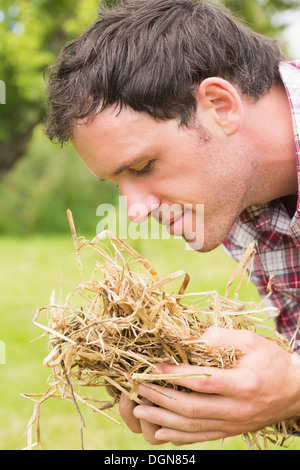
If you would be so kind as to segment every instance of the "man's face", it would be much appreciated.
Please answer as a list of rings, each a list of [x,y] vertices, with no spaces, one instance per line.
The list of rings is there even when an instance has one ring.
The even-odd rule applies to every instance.
[[[201,139],[201,131],[196,124],[193,128],[179,127],[176,120],[156,121],[151,117],[123,108],[119,113],[112,107],[102,112],[91,122],[77,124],[72,137],[72,144],[91,171],[100,179],[112,179],[118,184],[128,203],[128,215],[131,220],[139,222],[153,215],[159,222],[164,224],[172,235],[182,235],[197,251],[210,251],[222,243],[239,214],[247,205],[245,201],[246,196],[243,166],[235,146],[207,119],[207,139]],[[198,247],[196,232],[204,233],[204,242]],[[204,205],[204,226],[199,214],[197,205]]]

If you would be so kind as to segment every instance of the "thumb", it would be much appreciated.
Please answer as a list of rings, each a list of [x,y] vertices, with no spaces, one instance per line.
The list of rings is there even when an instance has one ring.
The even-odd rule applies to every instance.
[[[244,351],[245,352],[252,348],[253,343],[252,339],[254,334],[250,331],[244,330],[238,330],[223,328],[216,327],[212,326],[202,335],[202,339],[208,342],[215,347],[234,346]]]

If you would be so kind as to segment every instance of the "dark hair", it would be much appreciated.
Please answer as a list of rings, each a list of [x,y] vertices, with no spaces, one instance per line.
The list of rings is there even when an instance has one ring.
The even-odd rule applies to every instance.
[[[92,119],[107,107],[114,105],[118,108],[129,107],[138,112],[146,113],[159,120],[177,119],[181,125],[188,125],[195,114],[197,104],[194,91],[204,79],[213,76],[219,76],[238,86],[242,93],[256,100],[265,94],[275,82],[280,80],[278,64],[283,57],[275,40],[255,33],[224,9],[204,1],[190,0],[128,0],[114,8],[101,11],[97,20],[79,37],[67,44],[62,50],[57,64],[48,69],[48,86],[49,108],[46,132],[51,140],[57,139],[62,143],[70,140],[75,120],[87,118]]]

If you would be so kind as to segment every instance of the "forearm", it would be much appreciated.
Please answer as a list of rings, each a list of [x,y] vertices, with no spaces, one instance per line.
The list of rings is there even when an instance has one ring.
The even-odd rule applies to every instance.
[[[289,406],[287,404],[287,414],[286,418],[291,417],[300,417],[300,355],[296,353],[290,354],[290,365],[289,363],[290,368],[288,374],[286,374],[286,386],[285,390],[289,389],[288,396],[287,394],[287,399]]]
[[[164,374],[180,372],[181,374],[194,373],[211,373],[210,379],[182,379],[170,380],[171,383],[183,386],[193,390],[189,393],[169,389],[167,394],[157,392],[152,388],[140,386],[139,394],[157,406],[137,406],[131,413],[132,424],[142,423],[142,432],[147,435],[147,440],[152,443],[158,443],[160,439],[173,442],[179,445],[184,443],[199,442],[237,435],[259,430],[277,423],[300,415],[300,357],[284,350],[273,342],[254,333],[212,328],[207,333],[207,339],[216,346],[227,344],[234,344],[244,352],[236,368],[227,370],[184,365],[176,366],[165,364],[158,366]]]

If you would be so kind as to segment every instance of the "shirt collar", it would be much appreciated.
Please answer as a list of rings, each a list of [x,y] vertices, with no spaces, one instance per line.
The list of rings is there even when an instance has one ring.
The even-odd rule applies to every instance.
[[[240,219],[242,223],[251,222],[260,232],[264,232],[272,230],[284,235],[290,235],[291,224],[291,220],[289,215],[286,209],[283,204],[280,200],[275,200],[268,203],[261,205],[254,205],[248,208],[240,214]]]
[[[284,206],[280,200],[276,200],[262,205],[253,205],[242,212],[240,216],[240,222],[245,223],[251,221],[260,231],[275,230],[280,233],[288,235],[294,233],[293,226],[299,225],[300,217],[300,60],[292,62],[280,62],[279,69],[283,83],[285,87],[289,101],[293,122],[294,135],[296,152],[298,176],[298,199],[296,212],[291,220]]]
[[[284,84],[289,101],[293,122],[294,136],[296,153],[297,163],[298,185],[298,198],[297,207],[296,211],[292,220],[292,225],[299,221],[300,217],[300,60],[296,61],[290,62],[281,62],[279,65],[279,69],[283,83]]]

